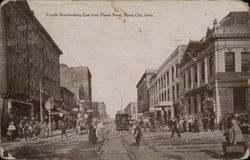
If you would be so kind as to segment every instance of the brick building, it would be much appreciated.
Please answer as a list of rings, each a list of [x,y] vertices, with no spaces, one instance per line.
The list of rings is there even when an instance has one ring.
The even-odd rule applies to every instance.
[[[219,24],[215,18],[212,30],[208,28],[205,38],[199,41],[190,41],[184,54],[180,66],[181,80],[180,84],[182,100],[181,99],[182,106],[181,113],[186,117],[190,115],[196,116],[200,120],[203,115],[205,114],[209,116],[215,115],[218,123],[220,117],[224,116],[228,113],[238,113],[247,117],[250,111],[250,103],[249,80],[250,74],[249,70],[250,58],[250,49],[249,12],[230,12]]]
[[[0,106],[1,128],[1,132],[4,136],[6,132],[6,128],[10,120],[17,122],[20,118],[25,116],[29,118],[33,117],[39,120],[40,116],[40,93],[42,98],[42,105],[45,114],[44,101],[50,97],[52,97],[56,100],[60,100],[60,83],[59,58],[62,52],[34,15],[33,11],[29,7],[28,3],[25,1],[10,1],[0,8],[0,85]],[[43,92],[41,94],[40,87]]]
[[[76,95],[77,99],[86,104],[91,104],[92,100],[91,78],[91,74],[88,67],[78,66],[80,67],[68,67],[68,66],[64,64],[60,64],[60,77],[61,86],[62,86],[68,89]]]
[[[154,74],[157,71],[153,70],[146,70],[139,81],[136,86],[137,88],[137,95],[138,109],[138,113],[142,113],[149,112],[149,105],[150,107],[149,100],[149,93],[150,79]]]
[[[180,87],[179,86],[179,66],[183,53],[186,48],[186,45],[179,45],[173,52],[162,64],[158,69],[156,73],[151,77],[150,84],[149,95],[150,107],[150,111],[156,114],[156,119],[159,120],[164,117],[166,120],[170,118],[178,115],[179,105],[179,91]]]

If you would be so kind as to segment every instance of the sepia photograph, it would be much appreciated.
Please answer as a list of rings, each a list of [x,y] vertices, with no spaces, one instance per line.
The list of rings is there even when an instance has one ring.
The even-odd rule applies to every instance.
[[[250,4],[240,0],[78,0],[2,0],[0,8],[0,160],[189,160],[227,160],[248,159],[250,154]]]

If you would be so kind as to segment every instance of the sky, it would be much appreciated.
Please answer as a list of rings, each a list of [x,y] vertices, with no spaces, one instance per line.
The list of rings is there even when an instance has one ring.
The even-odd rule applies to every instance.
[[[60,58],[60,63],[64,63],[70,66],[88,66],[92,75],[92,101],[105,102],[108,113],[112,118],[119,109],[127,107],[128,102],[137,102],[137,92],[136,85],[146,69],[157,69],[164,61],[175,49],[178,45],[187,44],[190,40],[199,40],[206,35],[207,27],[212,28],[214,18],[220,21],[231,11],[248,11],[247,5],[239,1],[145,1],[76,1],[59,0],[53,1],[30,0],[28,2],[36,17],[47,31],[58,46],[62,50],[63,54]],[[124,17],[110,16],[103,16],[109,14],[125,14],[133,16]],[[74,14],[78,16],[64,16],[68,14]],[[98,17],[93,15],[100,15]]]

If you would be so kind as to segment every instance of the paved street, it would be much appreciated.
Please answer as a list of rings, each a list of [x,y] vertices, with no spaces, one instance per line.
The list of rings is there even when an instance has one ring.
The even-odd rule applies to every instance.
[[[105,138],[104,143],[100,142],[95,145],[89,144],[88,139],[88,134],[81,135],[77,135],[73,132],[68,133],[69,137],[61,139],[60,135],[51,138],[39,139],[34,139],[27,142],[23,140],[16,142],[2,143],[2,149],[9,149],[11,153],[15,158],[23,160],[30,159],[43,159],[54,160],[58,159],[69,160],[73,159],[86,160],[139,160],[188,160],[211,159],[225,159],[240,158],[238,157],[224,157],[223,155],[221,142],[225,141],[221,131],[208,132],[190,133],[191,132],[181,133],[182,137],[180,138],[176,135],[172,138],[169,136],[171,135],[170,131],[160,132],[144,132],[139,150],[133,145],[135,141],[132,135],[132,129],[129,131],[116,131],[114,123],[110,126],[106,127],[104,132]],[[245,136],[246,140],[249,142],[250,137]],[[240,148],[233,151],[234,152],[240,151]]]
[[[80,135],[76,135],[75,132],[70,132],[72,133],[68,133],[69,138],[64,138],[62,139],[60,135],[52,137],[53,138],[36,139],[32,140],[26,142],[23,140],[16,142],[3,143],[1,146],[5,149],[9,149],[12,156],[16,158],[17,159],[24,159],[22,160],[31,159],[39,159],[43,160],[45,159],[52,160],[60,159],[67,160],[84,159],[89,160],[96,159],[97,155],[96,152],[96,148],[97,148],[99,144],[95,145],[89,144],[88,139],[88,134]]]
[[[180,139],[176,134],[172,139],[170,131],[162,132],[144,132],[139,150],[133,146],[134,140],[131,131],[117,131],[113,125],[108,138],[103,147],[103,151],[100,157],[101,160],[113,160],[117,159],[124,160],[136,159],[143,160],[164,160],[169,159],[184,160],[217,159],[231,159],[235,158],[239,159],[241,150],[242,148],[240,147],[228,150],[235,153],[228,156],[224,156],[222,150],[222,143],[224,140],[223,134],[221,131],[192,133],[190,132],[183,133]],[[250,138],[245,135],[245,140],[249,142]]]

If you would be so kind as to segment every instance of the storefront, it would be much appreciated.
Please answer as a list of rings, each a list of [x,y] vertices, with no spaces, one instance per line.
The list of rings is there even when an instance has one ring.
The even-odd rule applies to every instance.
[[[34,106],[30,97],[27,95],[23,93],[17,93],[15,94],[10,94],[3,98],[3,107],[1,121],[1,131],[2,137],[6,136],[8,126],[11,121],[13,121],[16,126],[18,125],[21,119],[29,119],[27,120],[34,118]]]

